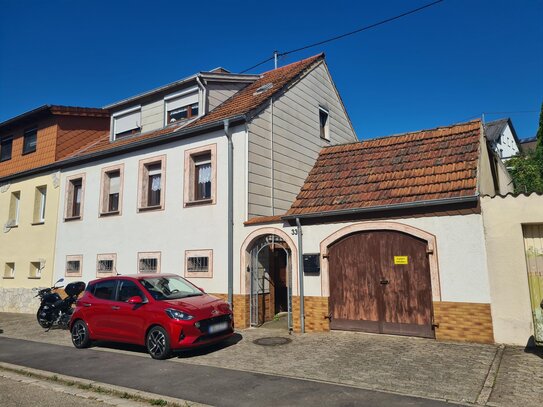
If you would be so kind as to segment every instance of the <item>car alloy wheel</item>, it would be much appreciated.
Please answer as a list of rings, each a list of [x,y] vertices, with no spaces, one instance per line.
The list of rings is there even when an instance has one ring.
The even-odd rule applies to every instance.
[[[168,336],[165,330],[161,327],[155,326],[148,332],[147,337],[146,343],[148,352],[152,358],[161,360],[169,357],[170,353],[170,345]]]
[[[72,342],[77,349],[85,348],[89,347],[91,343],[87,325],[84,321],[78,319],[73,325],[71,331],[71,336]]]

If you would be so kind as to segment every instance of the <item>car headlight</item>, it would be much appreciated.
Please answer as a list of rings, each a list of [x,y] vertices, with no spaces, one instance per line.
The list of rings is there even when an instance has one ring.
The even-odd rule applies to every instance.
[[[168,316],[173,319],[178,320],[190,320],[194,318],[193,316],[187,313],[178,310],[172,309],[166,309],[165,311]]]

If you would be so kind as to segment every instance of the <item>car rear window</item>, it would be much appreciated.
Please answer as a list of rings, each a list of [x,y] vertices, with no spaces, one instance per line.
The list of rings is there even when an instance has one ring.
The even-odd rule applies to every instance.
[[[96,298],[107,300],[113,300],[114,298],[115,291],[117,280],[106,280],[108,281],[103,281],[95,283],[94,287],[93,294]]]

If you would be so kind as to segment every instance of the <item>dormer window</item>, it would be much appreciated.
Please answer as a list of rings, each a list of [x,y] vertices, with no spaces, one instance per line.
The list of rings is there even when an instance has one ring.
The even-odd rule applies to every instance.
[[[199,99],[198,88],[196,87],[165,97],[165,125],[166,125],[180,121],[198,117],[199,113]]]
[[[121,112],[116,113],[112,115],[112,133],[113,135],[112,139],[114,140],[135,134],[141,132],[141,108],[142,107],[138,106]]]
[[[31,129],[25,130],[23,138],[23,154],[26,154],[31,153],[36,151],[37,141],[37,128],[33,128]]]

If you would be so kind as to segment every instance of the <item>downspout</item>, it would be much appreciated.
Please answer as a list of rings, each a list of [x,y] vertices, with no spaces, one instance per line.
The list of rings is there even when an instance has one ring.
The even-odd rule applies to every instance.
[[[299,281],[299,285],[300,307],[300,319],[301,333],[305,333],[305,323],[304,300],[304,284],[303,280],[304,272],[303,261],[302,238],[302,233],[301,224],[299,219],[297,216],[296,221],[297,228],[298,250],[298,259]]]
[[[274,201],[275,197],[274,186],[275,182],[274,181],[274,136],[273,138],[274,132],[274,111],[273,96],[270,99],[270,109],[271,113],[270,124],[270,138],[271,150],[270,148],[271,160],[271,204],[272,216],[276,215],[275,214]]]
[[[229,130],[230,121],[227,118],[224,122],[224,132],[228,142],[228,186],[228,213],[227,217],[228,227],[228,253],[227,264],[228,286],[228,301],[233,308],[233,184],[234,180],[233,167],[233,149],[232,136]]]

